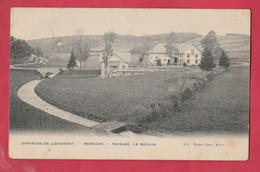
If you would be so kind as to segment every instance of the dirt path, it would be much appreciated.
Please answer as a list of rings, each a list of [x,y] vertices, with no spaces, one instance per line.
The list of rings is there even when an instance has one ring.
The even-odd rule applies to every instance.
[[[93,121],[73,114],[69,112],[64,111],[44,101],[40,98],[38,97],[34,91],[34,88],[42,81],[40,80],[34,80],[24,85],[19,89],[17,93],[19,98],[30,105],[39,109],[49,114],[74,123],[80,124],[84,126],[89,127],[100,124],[99,122]]]

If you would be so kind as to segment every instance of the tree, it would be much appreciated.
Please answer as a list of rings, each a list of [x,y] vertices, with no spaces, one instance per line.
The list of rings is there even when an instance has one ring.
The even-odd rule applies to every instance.
[[[103,39],[105,44],[105,47],[102,54],[103,58],[103,62],[105,66],[104,67],[104,74],[106,78],[107,76],[107,74],[108,70],[107,72],[108,60],[111,55],[112,57],[113,52],[112,45],[114,43],[116,36],[117,35],[113,32],[108,32],[103,35]]]
[[[75,32],[74,45],[73,49],[75,52],[77,58],[79,59],[80,63],[80,68],[81,70],[82,62],[83,61],[85,61],[90,57],[89,48],[86,40],[84,39],[83,38],[84,31],[81,29],[77,29]]]
[[[162,66],[161,61],[161,59],[158,59],[156,62],[157,67],[158,66]]]
[[[167,56],[171,58],[170,66],[171,64],[172,66],[172,60],[174,53],[174,47],[173,43],[174,39],[174,32],[172,32],[168,35],[170,36],[168,37],[166,45],[165,44],[166,52]]]
[[[34,50],[35,55],[40,56],[42,56],[43,58],[44,54],[41,47],[35,47]]]
[[[139,65],[140,68],[144,62],[146,64],[144,60],[145,55],[144,54],[140,54],[140,56],[138,60],[137,65]]]
[[[221,57],[220,55],[219,66],[220,66],[226,69],[230,66],[229,58],[223,50]]]
[[[146,56],[147,56],[150,49],[150,45],[149,44],[151,40],[151,37],[149,36],[145,36],[144,39],[143,44],[140,50],[140,54],[137,64],[141,67],[143,63],[147,66],[146,62],[144,60]]]
[[[203,51],[201,60],[199,65],[197,66],[199,66],[201,70],[206,71],[206,73],[210,71],[212,71],[213,67],[214,69],[216,65],[214,62],[214,59],[212,54],[209,48],[204,48],[204,51]]]
[[[22,58],[30,56],[31,53],[33,53],[33,49],[23,40],[14,38],[15,37],[10,37],[10,58]]]
[[[69,61],[67,65],[67,68],[71,70],[74,69],[75,65],[76,67],[76,57],[73,50],[72,49]]]
[[[214,31],[210,31],[201,41],[201,42],[203,49],[208,48],[206,49],[210,50],[213,56],[214,58],[216,54],[216,48],[219,47],[218,41],[217,40],[217,36],[215,32]]]
[[[217,47],[215,50],[215,54],[214,59],[220,59],[221,56],[224,50],[220,47]]]

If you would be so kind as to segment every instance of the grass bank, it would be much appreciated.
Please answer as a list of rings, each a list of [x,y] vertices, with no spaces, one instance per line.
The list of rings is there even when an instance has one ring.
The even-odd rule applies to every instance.
[[[183,103],[181,108],[169,117],[148,123],[144,123],[144,127],[152,131],[167,133],[215,133],[221,134],[222,133],[248,133],[249,129],[248,127],[249,123],[249,67],[245,66],[246,67],[233,67],[230,71],[215,77],[211,82],[207,83],[207,86],[195,93],[193,97]]]

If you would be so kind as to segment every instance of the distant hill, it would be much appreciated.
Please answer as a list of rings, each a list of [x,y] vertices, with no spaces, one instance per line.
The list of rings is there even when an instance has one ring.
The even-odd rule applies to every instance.
[[[75,36],[64,36],[62,37],[58,37],[42,39],[32,40],[27,40],[28,44],[32,47],[41,47],[44,52],[49,55],[56,54],[64,53],[68,53],[71,51]],[[113,46],[114,51],[121,52],[128,52],[136,47],[140,47],[142,44],[144,40],[148,38],[151,43],[151,46],[155,45],[160,42],[164,42],[167,40],[168,34],[164,34],[150,35],[144,36],[122,35],[117,35],[115,42]],[[89,47],[92,49],[100,49],[104,47],[103,39],[103,35],[84,35],[83,38],[87,42]],[[202,36],[196,33],[176,33],[175,36],[175,40],[179,43],[183,42],[200,37]]]
[[[226,51],[228,55],[231,59],[232,60],[244,62],[250,62],[250,56],[251,44],[250,42],[251,40],[249,35],[237,34],[228,34],[225,36],[221,36],[218,38],[219,42],[220,43],[222,48]]]
[[[41,47],[43,52],[51,57],[50,60],[50,66],[61,67],[66,67],[69,58],[73,43],[74,36],[63,36],[65,37],[60,37],[41,39],[25,41],[32,47]],[[169,34],[159,34],[155,35],[138,36],[128,35],[117,35],[113,48],[115,52],[132,52],[132,64],[135,65],[139,58],[139,52],[142,52],[143,44],[146,40],[150,49],[159,43],[166,42]],[[229,34],[225,36],[218,36],[218,41],[223,49],[224,49],[232,60],[249,61],[250,59],[250,36],[247,35]],[[175,37],[174,39],[176,44],[181,43],[188,44],[192,44],[199,45],[203,37],[201,35],[194,33],[175,33]],[[101,50],[104,48],[103,37],[102,35],[87,35],[82,37],[87,41],[89,46],[91,50]],[[100,67],[97,56],[91,56],[86,62],[90,66],[94,68]]]
[[[239,34],[227,34],[224,36],[219,36],[217,37],[218,43],[219,43],[221,48],[223,48],[231,59],[232,60],[237,60],[245,62],[249,62],[250,58],[250,37],[249,35]],[[197,38],[189,41],[184,42],[184,44],[194,44],[202,49],[201,44],[202,36],[201,38]]]

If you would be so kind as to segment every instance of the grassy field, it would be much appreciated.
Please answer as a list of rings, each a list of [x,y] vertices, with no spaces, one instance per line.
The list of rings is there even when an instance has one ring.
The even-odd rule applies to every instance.
[[[37,86],[36,90],[42,94],[46,99],[63,104],[69,107],[74,107],[88,113],[94,114],[108,119],[115,120],[133,122],[135,119],[148,113],[147,106],[156,101],[167,102],[169,93],[168,89],[176,77],[177,77],[176,72],[170,71],[172,72],[157,72],[148,74],[115,78],[110,79],[94,78],[82,78],[74,77],[70,78],[58,77],[52,78],[44,81]],[[171,78],[171,81],[159,81],[167,78]]]
[[[47,62],[47,66],[49,67],[53,67],[66,68],[68,63],[69,55],[68,58],[60,59],[51,59]]]
[[[230,58],[232,63],[233,62],[245,62],[250,63],[250,51],[243,51],[239,52],[231,51],[232,52],[227,52],[227,54]]]
[[[21,70],[16,70],[10,69],[10,106],[9,121],[9,125],[10,131],[31,131],[50,132],[48,131],[55,132],[59,132],[63,131],[70,132],[82,130],[90,130],[83,126],[71,123],[61,119],[52,116],[46,113],[31,106],[19,99],[17,92],[20,87],[24,84],[32,80],[39,79],[41,78],[39,73],[37,71]]]
[[[69,108],[76,108],[86,113],[93,114],[111,120],[124,121],[132,123],[137,123],[152,112],[151,105],[158,102],[162,105],[166,105],[171,106],[171,95],[175,93],[171,88],[178,79],[180,71],[166,71],[162,72],[157,72],[141,75],[108,79],[94,78],[79,78],[75,77],[67,78],[57,77],[46,80],[40,83],[35,89],[44,96],[45,100],[59,103]],[[187,100],[177,111],[173,111],[169,116],[152,121],[141,123],[143,127],[151,131],[169,133],[179,133],[206,132],[219,133],[223,132],[228,133],[244,133],[248,131],[249,111],[249,71],[248,67],[241,67],[237,68],[232,68],[231,71],[218,76],[206,85],[205,89],[198,91],[192,98]],[[202,71],[195,74],[189,74],[189,76],[198,75],[203,75]]]
[[[193,98],[185,102],[182,106],[181,110],[175,113],[170,117],[166,119],[163,119],[147,124],[147,126],[150,130],[169,133],[198,132],[223,133],[248,133],[249,117],[249,67],[233,67],[231,71],[218,76],[213,80],[209,82],[205,89],[197,92]]]

